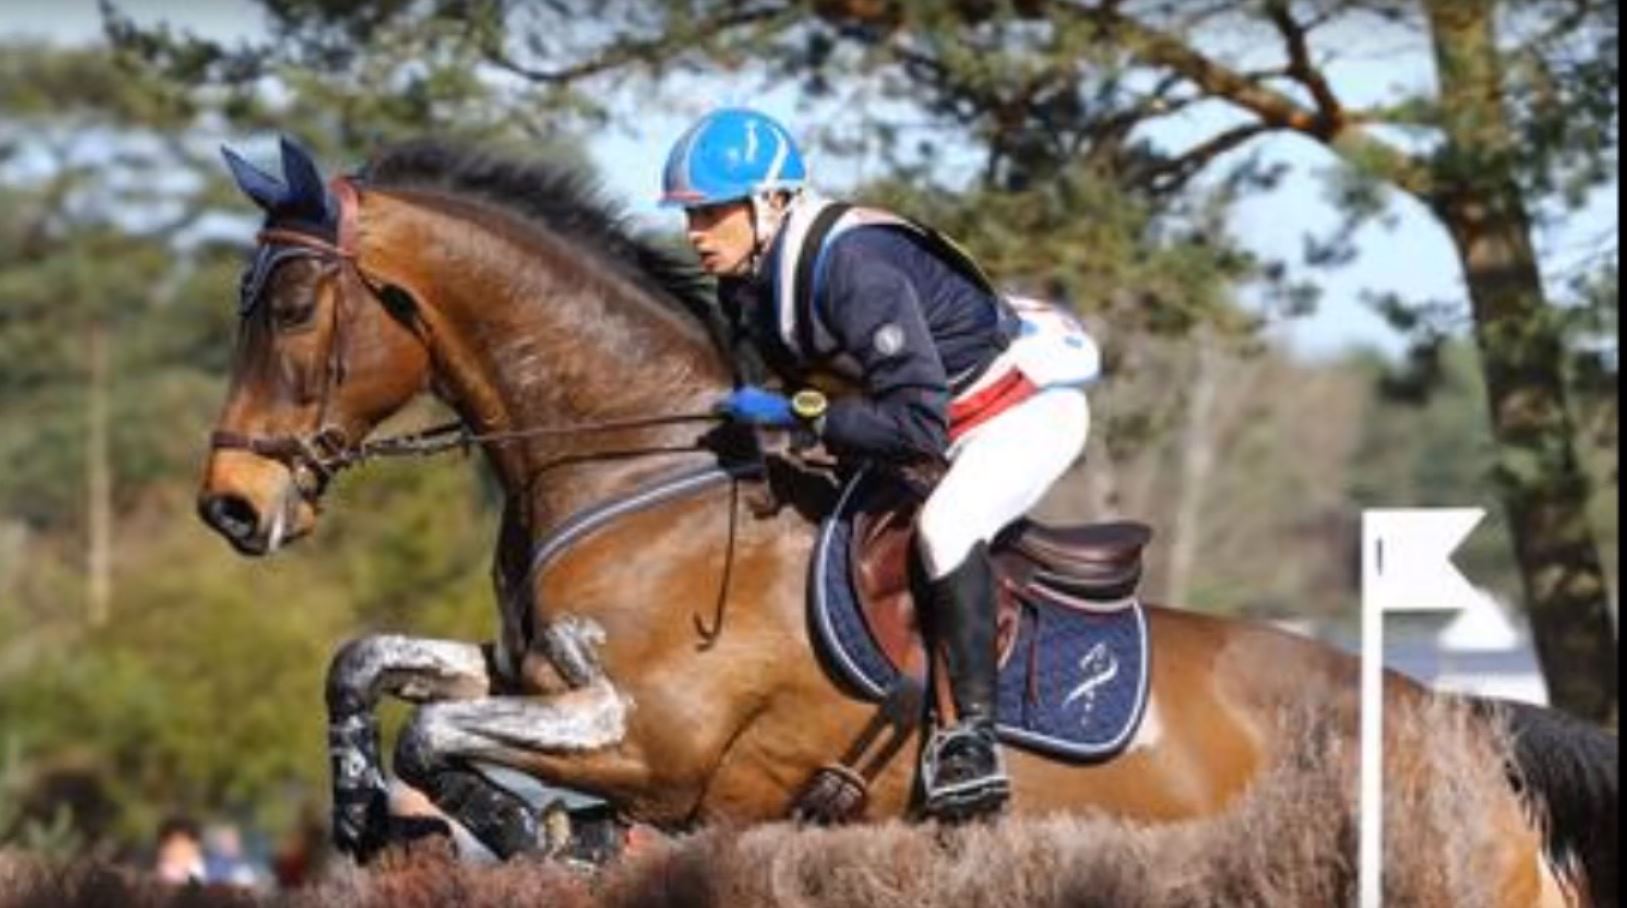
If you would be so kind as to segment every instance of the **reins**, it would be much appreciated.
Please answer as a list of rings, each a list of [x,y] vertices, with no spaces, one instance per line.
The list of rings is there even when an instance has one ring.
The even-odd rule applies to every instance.
[[[467,450],[475,444],[498,443],[540,437],[598,433],[697,422],[715,422],[724,419],[722,415],[709,412],[667,414],[648,417],[585,423],[566,426],[538,427],[482,433],[470,432],[462,421],[451,421],[418,431],[364,442],[349,456],[352,463],[360,463],[377,457],[430,456],[452,450]]]

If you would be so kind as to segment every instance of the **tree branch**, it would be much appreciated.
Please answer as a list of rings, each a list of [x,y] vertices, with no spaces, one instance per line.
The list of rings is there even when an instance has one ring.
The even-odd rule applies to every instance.
[[[1133,180],[1145,182],[1153,192],[1163,194],[1177,190],[1214,159],[1224,153],[1240,146],[1256,137],[1283,128],[1262,122],[1256,121],[1228,129],[1193,147],[1175,157],[1144,168],[1132,175]]]
[[[958,110],[950,110],[951,115],[962,125],[971,124],[981,112],[990,112],[998,115],[1005,106],[1005,102],[991,91],[959,78],[940,60],[928,54],[908,47],[900,40],[891,40],[886,45],[886,50],[908,70],[913,69],[920,73],[929,74],[929,78],[922,81],[939,84],[949,100],[963,100],[972,104],[974,109],[970,114]]]
[[[1353,109],[1348,109],[1344,112],[1343,121],[1347,127],[1357,127],[1369,125],[1385,125],[1416,128],[1439,128],[1439,123],[1428,107],[1416,101],[1406,101],[1395,104]]]
[[[1272,0],[1267,9],[1268,16],[1285,41],[1289,63],[1286,73],[1307,88],[1315,102],[1322,121],[1320,128],[1329,135],[1341,128],[1343,107],[1323,74],[1310,59],[1307,27],[1295,20],[1286,0]]]
[[[674,54],[673,49],[686,50],[685,40],[690,36],[708,37],[749,25],[771,20],[787,13],[787,8],[781,5],[767,5],[762,7],[738,9],[702,20],[685,30],[677,32],[664,32],[656,37],[643,39],[623,39],[612,42],[587,59],[558,69],[546,70],[528,66],[516,60],[497,42],[485,42],[482,49],[487,62],[505,71],[539,84],[561,85],[638,62],[649,62]]]
[[[1419,161],[1345,123],[1330,131],[1321,128],[1321,117],[1287,95],[1242,76],[1237,71],[1193,49],[1181,39],[1144,24],[1118,11],[1115,4],[1084,6],[1071,3],[1057,3],[1058,12],[1079,17],[1097,26],[1106,36],[1118,38],[1127,51],[1147,65],[1166,68],[1186,76],[1210,96],[1223,99],[1256,115],[1267,129],[1289,129],[1314,138],[1345,158],[1379,169],[1387,181],[1420,198],[1429,198],[1432,181],[1428,168]]]

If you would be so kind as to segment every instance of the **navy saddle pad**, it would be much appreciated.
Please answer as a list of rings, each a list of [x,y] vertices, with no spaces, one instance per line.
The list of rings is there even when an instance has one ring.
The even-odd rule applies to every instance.
[[[998,731],[1003,740],[1049,756],[1080,762],[1098,762],[1119,752],[1131,739],[1145,709],[1149,684],[1149,642],[1144,610],[1139,601],[1101,611],[1060,604],[1043,595],[1018,594],[1021,604],[1017,635],[998,677]],[[833,669],[866,695],[879,701],[901,678],[875,640],[862,614],[853,580],[852,547],[855,514],[861,510],[868,473],[860,473],[850,481],[832,515],[824,522],[814,551],[809,588],[813,633]]]

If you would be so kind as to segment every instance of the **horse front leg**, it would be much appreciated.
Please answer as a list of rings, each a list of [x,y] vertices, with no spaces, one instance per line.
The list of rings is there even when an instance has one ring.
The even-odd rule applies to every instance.
[[[333,836],[338,849],[364,861],[389,842],[388,792],[380,752],[380,734],[375,708],[385,694],[412,702],[485,697],[491,689],[489,653],[478,644],[392,635],[373,635],[352,640],[338,650],[329,666],[326,687],[333,796]]]
[[[581,688],[547,696],[502,696],[455,702],[435,702],[420,706],[398,738],[393,766],[402,779],[425,792],[438,807],[460,822],[497,856],[504,858],[539,847],[538,817],[533,808],[513,792],[489,779],[474,766],[483,763],[529,770],[538,759],[561,758],[580,764],[581,773],[571,775],[574,782],[593,777],[605,782],[642,769],[617,756],[616,746],[626,740],[628,700],[607,680],[602,677]]]

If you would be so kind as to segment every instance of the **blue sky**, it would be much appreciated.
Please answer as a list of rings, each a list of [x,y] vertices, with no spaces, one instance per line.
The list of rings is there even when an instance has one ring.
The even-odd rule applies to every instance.
[[[1441,227],[1412,200],[1397,195],[1390,224],[1368,226],[1358,236],[1359,257],[1353,264],[1336,270],[1297,271],[1318,281],[1324,292],[1316,315],[1283,324],[1271,332],[1301,356],[1322,357],[1355,346],[1375,347],[1393,354],[1402,349],[1404,342],[1361,302],[1362,291],[1395,291],[1408,299],[1453,301],[1467,316],[1466,297],[1454,250]],[[637,126],[607,130],[589,140],[589,148],[612,192],[624,198],[634,216],[671,227],[676,216],[653,206],[665,148],[693,118],[714,104],[750,103],[779,118],[804,139],[817,129],[840,128],[843,105],[862,104],[863,98],[846,98],[816,112],[801,108],[794,90],[760,93],[752,80],[735,87],[710,83],[703,90],[673,93],[682,100],[638,113]],[[1325,235],[1337,221],[1320,175],[1336,164],[1331,155],[1315,143],[1293,136],[1257,140],[1251,147],[1292,166],[1290,177],[1272,194],[1244,201],[1233,214],[1232,229],[1249,247],[1266,256],[1298,263],[1305,233]],[[1353,107],[1394,97],[1399,91],[1428,84],[1432,76],[1427,46],[1415,36],[1363,32],[1333,36],[1339,47],[1312,48],[1323,54],[1336,53],[1329,65],[1341,97]],[[1553,293],[1566,273],[1600,248],[1602,239],[1612,248],[1620,225],[1614,184],[1596,192],[1582,212],[1538,232],[1538,247]],[[28,35],[58,42],[89,41],[99,37],[100,18],[94,0],[0,0],[0,35]],[[142,21],[164,19],[180,27],[216,37],[230,38],[258,31],[258,14],[242,0],[184,3],[173,0],[120,0],[120,6]],[[1165,119],[1155,135],[1174,148],[1201,138],[1232,114],[1219,105]],[[866,161],[822,162],[814,155],[810,167],[822,188],[835,192],[872,174]],[[1277,49],[1270,41],[1259,43],[1266,55]]]

